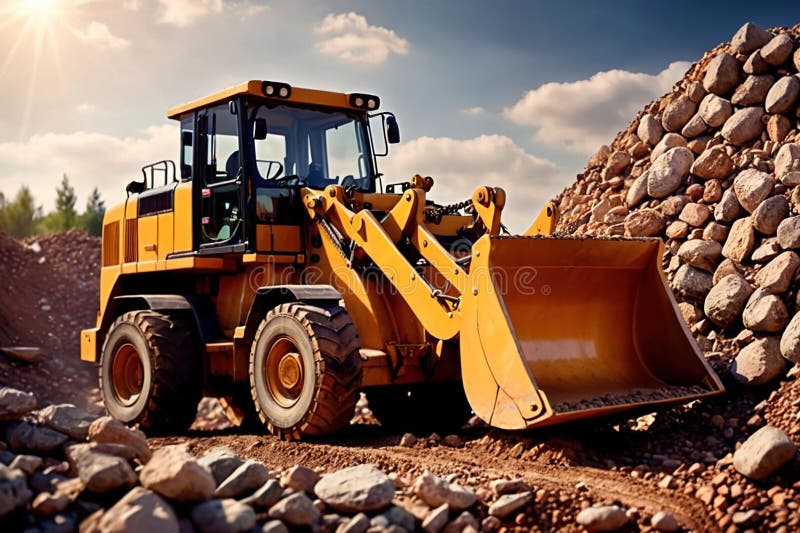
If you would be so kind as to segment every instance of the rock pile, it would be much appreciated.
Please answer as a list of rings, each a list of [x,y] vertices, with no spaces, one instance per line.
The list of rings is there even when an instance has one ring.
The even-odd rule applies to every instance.
[[[774,381],[800,360],[800,300],[796,280],[800,259],[800,136],[798,129],[800,93],[800,26],[765,31],[748,22],[731,39],[703,56],[666,96],[648,105],[610,146],[602,146],[590,160],[585,172],[556,199],[562,214],[559,230],[586,235],[619,235],[663,238],[667,244],[663,265],[687,322],[706,351],[738,355],[730,370],[736,382],[757,387]]]

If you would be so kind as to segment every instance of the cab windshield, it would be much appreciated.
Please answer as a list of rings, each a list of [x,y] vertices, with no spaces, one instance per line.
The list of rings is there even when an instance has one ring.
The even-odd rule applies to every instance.
[[[365,192],[375,192],[375,181],[365,116],[355,112],[310,110],[267,102],[249,102],[246,107],[248,124],[246,132],[253,147],[254,161],[251,170],[257,188],[284,187],[295,184],[321,189],[333,183]]]

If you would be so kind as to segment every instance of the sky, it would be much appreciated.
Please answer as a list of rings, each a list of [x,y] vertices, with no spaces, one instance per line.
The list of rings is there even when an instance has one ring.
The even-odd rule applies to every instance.
[[[378,163],[388,182],[404,181],[416,173],[433,176],[437,183],[429,196],[443,202],[465,200],[476,186],[486,184],[506,188],[509,200],[503,217],[513,230],[524,230],[543,204],[571,183],[594,151],[627,125],[645,104],[663,95],[705,51],[728,39],[748,20],[766,28],[800,23],[796,2],[696,1],[675,0],[658,5],[644,1],[495,1],[149,0],[0,0],[0,190],[9,198],[25,183],[45,210],[51,209],[62,173],[67,173],[82,203],[96,185],[108,204],[123,200],[125,183],[138,178],[143,164],[178,157],[179,126],[166,118],[166,109],[249,79],[279,80],[298,86],[381,95],[382,109],[396,112],[403,141]]]

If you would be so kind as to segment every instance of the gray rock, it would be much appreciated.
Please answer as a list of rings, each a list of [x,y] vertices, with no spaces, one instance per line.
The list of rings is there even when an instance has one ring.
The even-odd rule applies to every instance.
[[[800,248],[800,216],[795,216],[786,218],[779,224],[777,231],[778,242],[784,250]]]
[[[800,258],[795,252],[789,251],[785,251],[776,257],[756,274],[755,279],[756,283],[763,289],[773,294],[777,294],[787,291],[800,264]]]
[[[449,519],[449,507],[447,504],[443,504],[438,507],[430,511],[423,521],[422,524],[422,528],[425,533],[438,533],[447,523]]]
[[[640,120],[637,130],[637,135],[642,141],[651,146],[655,146],[661,139],[664,133],[661,123],[656,118],[649,114],[644,114]]]
[[[717,242],[712,240],[692,239],[683,243],[678,250],[677,255],[686,263],[696,268],[713,272],[716,264],[722,252],[722,246]]]
[[[526,506],[532,500],[532,496],[531,492],[522,492],[524,493],[512,494],[506,494],[501,496],[493,503],[489,506],[488,513],[499,518],[506,518]]]
[[[31,499],[32,494],[28,487],[25,474],[20,470],[10,468],[0,463],[0,518],[25,505]]]
[[[697,109],[697,105],[686,96],[681,94],[667,106],[663,113],[661,122],[664,129],[669,132],[675,132],[680,131],[689,120],[693,116]]]
[[[597,505],[583,509],[576,517],[576,522],[590,532],[597,532],[614,531],[628,523],[629,519],[624,510],[618,506],[614,505],[608,506]]]
[[[764,104],[767,95],[775,80],[773,76],[769,75],[749,75],[746,79],[736,90],[731,100],[733,104],[741,107],[760,106]]]
[[[758,332],[777,332],[783,330],[789,321],[788,312],[784,303],[779,297],[763,289],[757,289],[751,296],[745,308],[742,316],[744,325],[750,330]]]
[[[694,158],[692,152],[688,149],[684,147],[677,147],[669,150],[655,160],[648,172],[647,190],[649,195],[655,198],[663,198],[674,192],[681,184],[689,174]]]
[[[640,237],[657,236],[663,231],[665,223],[664,218],[658,211],[651,209],[642,209],[631,212],[624,221],[625,235],[632,237]]]
[[[426,472],[418,477],[413,488],[416,495],[431,507],[437,507],[445,503],[453,510],[460,510],[470,508],[477,500],[475,494],[467,489],[457,484],[452,484],[443,479],[428,472]]]
[[[156,494],[141,487],[135,487],[103,514],[98,523],[98,530],[105,532],[124,532],[129,531],[152,532],[169,532],[178,533],[180,529],[177,517],[174,511],[168,503]]]
[[[753,342],[742,348],[731,366],[730,371],[736,381],[747,386],[757,386],[766,384],[780,376],[785,368],[785,361],[781,355],[779,343],[777,337],[767,336]]]
[[[43,461],[42,457],[22,454],[24,455],[17,455],[10,464],[8,468],[14,469],[18,469],[29,475],[34,473],[42,465]]]
[[[135,484],[138,480],[127,460],[119,457],[93,451],[89,443],[82,443],[69,446],[66,451],[67,458],[78,473],[78,476],[88,490],[97,493],[103,493],[125,487],[129,487]]]
[[[202,533],[232,533],[250,531],[256,526],[256,515],[250,507],[232,499],[215,499],[200,503],[192,509],[191,516],[194,526]]]
[[[783,357],[793,363],[800,364],[800,313],[796,313],[790,321],[783,333],[781,337],[780,346],[780,351]]]
[[[777,35],[761,48],[760,54],[766,62],[773,66],[780,66],[789,59],[793,49],[793,41],[790,35],[786,33],[782,33]]]
[[[793,459],[797,452],[797,447],[787,435],[778,428],[768,425],[758,430],[752,435],[734,452],[733,465],[736,470],[743,475],[752,479],[762,480],[768,478],[782,466]]]
[[[788,187],[795,187],[800,185],[800,171],[792,171],[782,175],[780,179],[781,183]]]
[[[733,224],[722,250],[722,255],[738,262],[742,262],[747,259],[755,244],[755,233],[750,216],[736,220]]]
[[[656,531],[672,532],[677,531],[680,526],[675,516],[669,512],[663,511],[658,511],[651,519],[650,524]]]
[[[269,471],[262,463],[252,460],[247,460],[242,464],[223,481],[217,488],[214,494],[215,498],[234,498],[253,491],[266,483],[270,475]]]
[[[760,246],[753,251],[751,258],[754,262],[758,262],[760,263],[772,260],[780,254],[781,250],[780,246],[777,241],[777,238],[770,238],[764,240]]]
[[[775,158],[775,174],[776,178],[783,180],[787,174],[800,170],[800,144],[794,143],[787,143],[780,148]]]
[[[142,469],[140,475],[142,485],[164,496],[177,501],[188,502],[205,500],[210,498],[214,495],[216,484],[213,476],[207,468],[199,464],[183,445],[175,445],[161,448],[154,453],[151,459]]]
[[[65,434],[78,441],[83,441],[87,438],[90,425],[97,417],[91,415],[76,406],[72,404],[61,404],[59,405],[50,405],[39,411],[39,417],[45,425],[55,430]]]
[[[293,489],[307,492],[313,494],[314,488],[321,478],[318,473],[311,469],[303,466],[294,466],[285,474],[281,480],[282,485]]]
[[[297,492],[281,500],[270,508],[268,515],[271,518],[279,519],[291,526],[310,526],[320,521],[321,516],[319,511],[314,505],[311,499],[302,492]]]
[[[4,421],[17,420],[35,409],[37,404],[36,396],[31,393],[25,392],[3,385],[0,389],[0,421]]]
[[[255,509],[268,509],[277,503],[281,499],[283,490],[277,480],[271,479],[251,495],[241,500],[241,502],[254,508]]]
[[[626,193],[625,203],[628,208],[634,207],[643,201],[647,194],[647,172],[642,174],[642,175],[635,179],[633,183]]]
[[[687,264],[684,264],[679,267],[674,276],[672,282],[672,289],[687,301],[697,303],[703,302],[713,285],[711,273],[693,267]]]
[[[732,55],[725,53],[720,53],[709,62],[703,82],[703,86],[709,93],[713,93],[717,95],[724,96],[731,92],[739,83],[741,68],[740,64]]]
[[[144,464],[150,460],[152,454],[147,443],[146,437],[142,431],[131,428],[109,416],[99,418],[90,424],[88,435],[89,440],[101,443],[119,444],[128,446],[136,450],[139,460]]]
[[[704,302],[704,313],[714,323],[723,328],[727,328],[735,322],[742,312],[750,296],[753,292],[753,288],[740,276],[736,274],[729,274],[721,279],[709,292]]]
[[[724,192],[720,201],[714,209],[714,217],[716,221],[726,223],[732,222],[739,214],[741,210],[741,207],[733,189],[729,189]]]
[[[671,149],[674,148],[687,146],[687,142],[685,138],[679,134],[675,133],[666,133],[659,142],[653,149],[651,152],[650,157],[651,162],[655,162],[659,157]]]
[[[699,114],[705,123],[709,126],[716,128],[722,126],[733,113],[731,102],[713,94],[708,94],[702,101],[699,107]]]
[[[414,531],[416,528],[416,521],[415,517],[402,507],[395,505],[393,505],[383,512],[380,516],[386,519],[390,525],[402,528],[402,530],[409,531]]]
[[[479,531],[480,525],[475,517],[469,511],[464,511],[444,528],[444,533],[451,533],[472,532]]]
[[[756,50],[748,57],[743,66],[743,71],[749,75],[758,75],[768,73],[773,67],[763,59],[760,53],[760,50]]]
[[[722,134],[725,139],[735,145],[741,146],[760,137],[763,130],[762,119],[764,115],[764,108],[756,107],[746,107],[735,112],[725,123],[722,129]]]
[[[690,119],[680,131],[681,135],[686,138],[694,138],[708,131],[709,127],[698,113],[693,116]]]
[[[343,469],[333,473],[323,476],[314,488],[314,492],[325,504],[338,511],[348,513],[375,511],[386,507],[391,504],[395,494],[394,484],[384,473],[370,465],[364,464]]]
[[[271,520],[266,522],[265,522],[261,529],[261,533],[290,533],[290,530],[279,520]],[[363,530],[347,530],[347,533],[362,533],[367,530],[366,526]],[[337,530],[337,533],[343,533],[345,532]]]
[[[694,102],[699,104],[700,102],[707,93],[703,87],[702,82],[698,81],[692,81],[688,86],[686,90],[687,96]]]
[[[208,450],[198,459],[198,463],[210,470],[215,479],[217,486],[224,481],[238,468],[243,464],[243,460],[238,457],[231,449],[226,446],[217,446]]]
[[[789,209],[789,203],[783,195],[777,195],[768,198],[758,205],[753,212],[752,221],[756,230],[765,235],[772,235],[776,233],[778,225],[788,215]]]
[[[527,492],[531,490],[529,485],[523,478],[514,478],[516,479],[509,480],[501,479],[495,480],[490,483],[490,487],[493,493],[498,496],[511,493]]]
[[[766,96],[765,104],[765,108],[767,112],[775,114],[787,113],[795,104],[800,93],[800,80],[795,76],[784,76],[773,85]]]
[[[755,169],[747,169],[740,172],[734,180],[734,190],[739,202],[747,211],[752,213],[758,206],[763,201],[771,194],[774,186],[774,179],[768,174]]]
[[[41,453],[53,451],[61,446],[68,440],[68,436],[54,430],[44,427],[37,426],[24,422],[10,424],[6,427],[5,436],[5,440],[11,449],[15,451],[27,451],[35,453]]]
[[[755,50],[760,48],[766,44],[772,39],[772,35],[751,22],[747,22],[736,32],[731,41],[731,48],[736,53],[747,54]]]

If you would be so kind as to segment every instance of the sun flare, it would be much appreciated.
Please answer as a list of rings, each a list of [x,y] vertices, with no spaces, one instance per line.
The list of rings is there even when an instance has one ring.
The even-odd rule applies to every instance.
[[[19,8],[22,13],[31,17],[39,17],[46,18],[52,16],[57,9],[57,0],[20,0]]]

